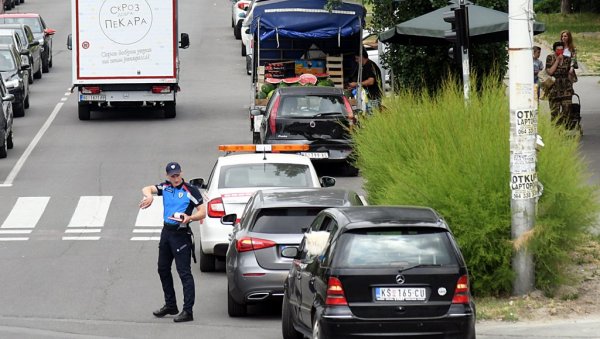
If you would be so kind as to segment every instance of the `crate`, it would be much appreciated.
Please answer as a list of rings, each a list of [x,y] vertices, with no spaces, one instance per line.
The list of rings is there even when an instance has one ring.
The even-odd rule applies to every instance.
[[[329,79],[334,83],[336,88],[343,88],[344,83],[343,64],[343,56],[332,56],[328,55],[326,58],[326,62],[327,72],[329,75]]]

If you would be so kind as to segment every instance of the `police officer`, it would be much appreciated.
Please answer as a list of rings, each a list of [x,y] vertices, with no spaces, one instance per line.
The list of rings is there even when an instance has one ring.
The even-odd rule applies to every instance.
[[[163,197],[163,205],[164,211],[163,215],[164,223],[159,243],[158,270],[164,294],[165,306],[153,312],[154,316],[159,317],[179,314],[174,318],[175,322],[193,321],[193,308],[195,297],[195,287],[191,269],[191,257],[194,253],[191,229],[189,227],[189,222],[203,220],[206,214],[201,194],[197,188],[185,182],[182,176],[181,166],[174,161],[166,165],[166,181],[157,185],[146,186],[142,189],[143,197],[139,207],[143,209],[150,207],[153,201],[153,193]],[[175,260],[176,268],[182,283],[184,296],[183,311],[179,313],[176,300],[171,269],[173,260]]]

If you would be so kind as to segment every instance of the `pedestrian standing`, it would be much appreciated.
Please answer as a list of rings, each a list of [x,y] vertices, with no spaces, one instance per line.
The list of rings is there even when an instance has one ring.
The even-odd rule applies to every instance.
[[[368,100],[366,109],[368,113],[372,113],[374,110],[379,109],[383,91],[381,71],[375,63],[369,59],[367,50],[363,48],[361,53],[357,53],[355,56],[355,60],[358,65],[362,62],[361,85],[366,91]],[[353,89],[358,88],[358,77],[359,67],[357,67],[351,76],[349,82],[346,87],[352,90]]]
[[[569,76],[569,72],[571,65],[571,58],[563,55],[564,44],[561,40],[553,44],[553,51],[555,52],[548,55],[546,61],[546,70],[547,74],[554,77],[555,81],[554,85],[550,88],[548,96],[550,109],[552,118],[555,123],[564,125],[568,127],[572,127],[571,118],[571,108],[573,92],[573,84]]]
[[[198,221],[205,218],[206,213],[201,194],[197,188],[185,182],[182,176],[181,166],[174,161],[166,165],[166,181],[156,185],[147,186],[142,189],[143,197],[139,207],[143,209],[150,207],[153,202],[153,195],[156,194],[163,197],[163,217],[164,225],[162,229],[159,243],[158,264],[158,270],[164,294],[165,303],[163,307],[153,312],[154,316],[159,317],[178,314],[173,320],[177,322],[193,321],[193,307],[195,299],[195,288],[193,276],[191,272],[191,258],[194,254],[193,235],[190,228],[189,223],[193,221]],[[171,270],[173,260],[175,260],[176,268],[182,284],[184,297],[183,309],[180,314],[177,305]]]
[[[538,46],[534,46],[533,49],[533,65],[534,79],[534,83],[536,86],[537,94],[536,99],[539,100],[540,94],[539,73],[543,70],[544,66],[543,61],[539,60],[541,52],[541,48]]]

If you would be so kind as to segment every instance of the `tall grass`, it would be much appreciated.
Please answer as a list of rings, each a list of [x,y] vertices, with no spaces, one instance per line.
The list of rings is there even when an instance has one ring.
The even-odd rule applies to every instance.
[[[385,109],[371,117],[362,120],[361,127],[354,132],[358,166],[365,179],[365,188],[372,204],[401,204],[430,206],[439,211],[449,223],[457,239],[470,268],[474,290],[481,295],[497,295],[511,291],[513,276],[511,258],[513,251],[511,236],[509,145],[509,108],[504,86],[485,81],[482,92],[473,94],[468,105],[464,103],[462,89],[448,81],[436,96],[404,92],[385,100]],[[571,250],[586,227],[592,223],[599,208],[594,197],[596,187],[587,186],[588,170],[579,153],[577,140],[568,138],[550,124],[547,113],[540,119],[539,130],[547,145],[539,154],[539,177],[545,188],[544,194],[541,198],[533,240],[529,244],[535,255],[537,286],[548,291],[561,280],[561,273],[567,252]]]

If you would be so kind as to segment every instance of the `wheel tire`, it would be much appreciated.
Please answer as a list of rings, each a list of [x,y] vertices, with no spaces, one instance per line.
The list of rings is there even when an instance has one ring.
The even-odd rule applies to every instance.
[[[234,36],[236,40],[241,40],[241,20],[234,28]]]
[[[6,131],[0,140],[2,143],[0,146],[0,158],[6,158],[7,156],[7,144],[8,139],[6,133]]]
[[[8,135],[7,142],[6,141],[7,149],[13,149],[14,146],[13,141],[13,134],[11,130]]]
[[[30,106],[29,96],[28,94],[24,101],[24,108],[28,109]]]
[[[28,72],[28,82],[29,84],[33,84],[34,80],[33,74],[30,69]]]
[[[37,71],[39,72],[34,73],[33,76],[36,79],[41,79],[43,75],[42,76],[43,70],[41,66],[39,70]]]
[[[354,166],[351,164],[346,164],[345,167],[345,175],[355,177],[359,175],[359,169]]]
[[[313,316],[313,319],[312,324],[313,322],[312,329],[312,339],[322,339],[319,320],[317,320],[315,316]]]
[[[78,112],[79,120],[85,121],[90,120],[90,114],[91,108],[89,104],[81,103],[79,103],[78,106]]]
[[[284,295],[282,306],[282,331],[283,339],[303,339],[303,335],[295,329],[293,325],[292,316],[291,312],[289,308],[289,304],[287,301],[287,297]]]
[[[49,55],[44,56],[46,57],[42,56],[42,72],[44,73],[48,73],[49,71]]]
[[[228,293],[227,291],[228,299],[228,315],[231,317],[240,317],[245,316],[247,312],[247,308],[245,304],[240,304],[235,301],[231,295],[229,291],[229,285],[228,287]]]
[[[200,271],[203,272],[214,272],[215,270],[216,259],[214,255],[204,253],[201,246],[200,247],[200,254],[199,258],[200,266]]]
[[[14,117],[24,117],[25,115],[25,100],[23,100],[23,102],[17,105],[14,105],[13,107],[13,111]]]
[[[251,133],[253,134],[252,140],[253,144],[259,144],[261,143],[260,138],[260,133],[256,132]]]
[[[24,3],[26,1],[24,0],[20,0],[20,3]]]
[[[48,64],[49,68],[52,68],[53,66],[52,47],[51,49],[50,47],[49,53]]]
[[[171,119],[176,117],[176,104],[173,100],[173,102],[165,102],[164,107],[164,117],[168,119]]]
[[[243,43],[242,41],[241,43],[241,56],[245,57],[246,55],[246,48],[244,44]]]

